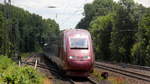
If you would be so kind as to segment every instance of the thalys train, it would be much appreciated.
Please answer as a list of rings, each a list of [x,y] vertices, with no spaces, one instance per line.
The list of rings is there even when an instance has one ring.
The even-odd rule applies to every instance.
[[[92,41],[90,33],[86,30],[82,29],[69,29],[71,30],[66,30],[61,32],[60,35],[58,51],[58,56],[48,56],[48,58],[49,58],[54,62],[60,67],[61,67],[64,72],[65,70],[65,74],[69,76],[83,77],[87,77],[89,74],[89,73],[93,71],[93,67],[95,59],[93,50]]]

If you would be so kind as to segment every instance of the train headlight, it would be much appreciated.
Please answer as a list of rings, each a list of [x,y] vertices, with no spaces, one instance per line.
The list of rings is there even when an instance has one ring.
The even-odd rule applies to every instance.
[[[75,59],[75,56],[70,56],[67,58],[71,59]]]
[[[83,56],[84,61],[85,60],[90,59],[92,58],[89,56]]]

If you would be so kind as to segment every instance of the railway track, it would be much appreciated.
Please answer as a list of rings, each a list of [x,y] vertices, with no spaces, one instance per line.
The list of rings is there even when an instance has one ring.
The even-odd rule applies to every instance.
[[[58,84],[71,84],[69,80],[62,76],[62,75],[56,65],[48,59],[43,55],[44,56],[40,56],[34,57],[36,56],[30,56],[25,59],[22,64],[23,65],[28,65],[34,67],[35,65],[35,60],[38,60],[37,64],[37,68],[35,69],[38,69],[41,73],[45,74],[45,76],[51,80],[55,84],[55,83]],[[69,83],[66,83],[67,80]],[[61,82],[59,83],[56,82]]]
[[[150,67],[148,66],[143,66],[131,64],[120,63],[118,64],[119,63],[106,62],[100,62],[103,63],[111,64],[123,67],[131,68],[136,69],[148,71],[150,71]]]
[[[99,84],[97,83],[91,79],[89,78],[84,78],[78,79],[66,76],[63,75],[65,74],[62,74],[61,70],[60,72],[56,65],[51,62],[47,58],[43,58],[44,60],[44,62],[39,62],[38,60],[37,67],[39,69],[43,69],[51,72],[51,73],[54,77],[53,76],[54,80],[58,80],[59,82],[61,80],[61,83],[57,83],[57,81],[56,82],[57,84]],[[27,58],[22,62],[24,66],[25,65],[29,65],[34,67],[35,65],[35,60],[37,59],[39,59],[34,56],[31,56]],[[65,82],[63,83],[62,82],[63,80]],[[55,81],[54,83],[55,84]]]
[[[56,72],[58,72],[55,70],[58,70],[57,66],[51,62],[51,61],[46,58],[45,57],[44,55],[38,56],[32,55],[34,56],[30,56],[25,59],[22,63],[24,65],[36,66],[34,65],[36,65],[37,69],[38,68],[45,69],[51,71],[49,70]],[[37,66],[36,64],[36,60],[37,62]]]
[[[146,66],[142,66],[129,64],[125,64],[128,66],[127,67],[131,68],[144,70],[149,71],[150,71],[150,67]]]
[[[108,66],[101,64],[97,62],[95,63],[95,67],[103,69],[109,71],[117,73],[130,77],[135,78],[139,80],[144,80],[142,81],[150,82],[150,76],[148,75],[146,75],[135,72],[123,69],[123,68],[114,67],[112,66]]]
[[[93,78],[87,77],[89,78],[74,78],[70,79],[71,84],[99,84],[97,82],[92,79]]]
[[[142,81],[150,82],[150,75],[141,74],[133,71],[131,71],[121,68],[109,66],[103,65],[105,64],[101,64],[97,62],[96,61],[95,65],[98,69],[99,68],[109,71],[116,73],[117,73],[130,77],[135,78],[139,80],[144,80]],[[69,80],[67,81],[71,83],[69,84],[98,84],[97,82],[92,80],[92,78],[90,78],[90,77],[86,79],[81,79],[83,80],[85,81],[81,81],[80,79],[77,79],[77,80],[73,78],[74,79],[70,78],[64,78],[65,77],[57,73],[60,71],[56,71],[59,69],[54,69],[57,67],[55,66],[50,66],[54,64],[49,65],[49,63],[42,63],[38,62],[37,67],[40,68],[47,70],[49,70],[54,71],[51,73],[53,73],[59,77],[63,78],[62,79]],[[26,59],[27,60],[23,62],[28,65],[35,66],[35,61],[36,60],[31,58],[35,58],[35,56],[30,56],[30,57]],[[34,60],[34,61],[28,62],[29,59],[30,61],[30,59]],[[137,67],[135,66],[134,66],[135,68]],[[131,65],[130,67],[132,67]],[[143,68],[142,66],[141,68]]]
[[[44,64],[40,64],[40,62],[37,66],[38,68],[49,69],[49,66],[48,66]],[[28,65],[35,66],[35,63],[33,62],[23,62]]]

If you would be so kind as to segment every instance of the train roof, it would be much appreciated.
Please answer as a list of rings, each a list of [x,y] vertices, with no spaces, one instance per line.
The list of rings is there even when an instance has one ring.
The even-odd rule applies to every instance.
[[[82,34],[86,34],[90,35],[91,34],[87,31],[89,30],[81,29],[68,29],[70,30],[65,30],[62,32],[66,35],[74,34],[75,33]]]

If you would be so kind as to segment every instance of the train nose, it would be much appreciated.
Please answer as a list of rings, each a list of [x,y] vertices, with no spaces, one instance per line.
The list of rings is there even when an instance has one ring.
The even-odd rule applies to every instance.
[[[68,67],[73,70],[89,70],[92,66],[92,64],[90,60],[86,61],[81,60],[77,60],[75,61],[69,61],[68,63]]]

